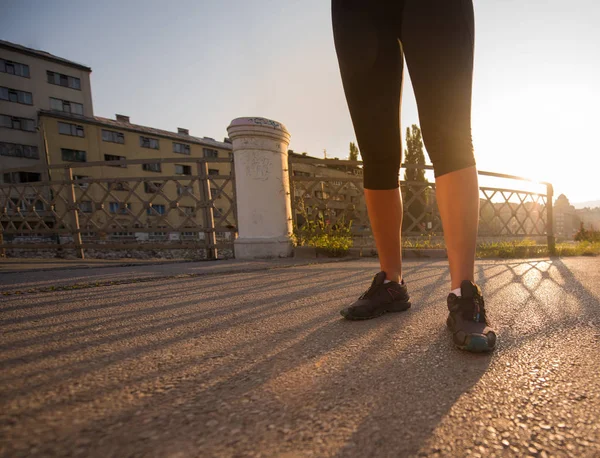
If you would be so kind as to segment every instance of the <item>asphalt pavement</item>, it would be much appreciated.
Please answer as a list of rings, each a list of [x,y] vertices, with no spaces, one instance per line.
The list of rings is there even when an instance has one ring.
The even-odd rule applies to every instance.
[[[405,275],[414,304],[409,311],[362,322],[345,322],[338,312],[367,288],[378,267],[375,259],[313,264],[287,261],[241,262],[237,261],[115,267],[0,274],[0,457],[254,457],[555,456],[600,457],[600,258],[559,258],[530,260],[483,260],[476,263],[476,279],[482,287],[488,312],[499,336],[498,350],[493,355],[473,355],[453,349],[445,323],[449,276],[445,261],[406,261]]]

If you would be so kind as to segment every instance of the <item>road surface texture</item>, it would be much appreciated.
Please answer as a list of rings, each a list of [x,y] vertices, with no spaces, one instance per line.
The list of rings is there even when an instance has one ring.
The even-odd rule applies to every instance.
[[[80,269],[55,280],[57,291],[30,272],[28,282],[0,274],[5,293],[0,298],[0,457],[258,457],[555,456],[600,457],[600,258],[482,261],[476,264],[476,279],[484,289],[488,311],[499,334],[499,349],[492,355],[472,355],[453,349],[445,323],[449,274],[444,261],[406,261],[405,273],[414,305],[409,311],[362,322],[343,321],[338,311],[365,290],[378,268],[376,259],[300,265],[269,263],[238,269],[235,262],[211,276],[208,262],[201,273],[184,275],[194,264],[160,266],[162,276],[146,272],[150,266],[127,267],[123,277],[106,267],[100,282],[91,268],[89,283]],[[148,280],[136,282],[135,269]]]

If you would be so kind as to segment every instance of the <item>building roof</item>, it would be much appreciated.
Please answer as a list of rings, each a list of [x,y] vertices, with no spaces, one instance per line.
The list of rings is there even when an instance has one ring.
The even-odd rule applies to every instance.
[[[30,48],[17,44],[2,40],[0,40],[0,48],[6,49],[31,56],[58,63],[89,72],[92,71],[90,67],[56,56],[45,51]]]
[[[167,138],[174,140],[179,140],[186,143],[198,144],[204,146],[210,146],[225,149],[232,150],[232,143],[220,142],[210,138],[203,138],[190,135],[182,134],[130,123],[96,116],[94,117],[86,117],[68,113],[45,110],[40,110],[38,115],[67,120],[74,122],[86,123],[91,124],[145,134],[157,137]]]

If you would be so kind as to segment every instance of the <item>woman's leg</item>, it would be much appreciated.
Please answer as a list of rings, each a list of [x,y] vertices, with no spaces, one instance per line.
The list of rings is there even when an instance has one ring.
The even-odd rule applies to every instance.
[[[434,166],[436,178],[436,195],[442,221],[450,266],[452,289],[458,288],[463,280],[473,280],[475,249],[478,222],[479,194],[471,134],[471,104],[474,38],[473,8],[471,0],[405,0],[401,39],[415,93],[424,143]]]
[[[478,223],[479,193],[471,135],[471,100],[473,67],[474,25],[472,0],[405,0],[401,38],[416,97],[424,142],[435,169],[438,205],[442,219],[450,266],[452,292],[447,299],[449,314],[447,323],[453,335],[454,344],[459,348],[475,352],[491,351],[496,345],[496,334],[489,326],[480,288],[473,283],[475,249]]]
[[[403,64],[403,59],[398,39],[398,32],[389,10],[379,4],[384,2],[367,2],[363,0],[332,0],[332,13],[334,38],[345,93],[363,161],[365,196],[371,227],[379,255],[380,265],[388,280],[399,282],[402,278],[401,245],[402,203],[398,180],[401,155],[400,110]]]
[[[443,228],[450,268],[451,284],[451,290],[459,289],[463,280],[474,281],[474,265],[478,224],[479,206],[479,197],[478,176],[475,166],[444,174],[436,179],[436,198],[442,221]]]
[[[401,237],[402,218],[403,214],[402,201],[400,190],[397,188],[390,190],[375,190],[365,189],[365,196],[371,227],[376,244],[381,271],[386,272],[386,279],[391,281],[400,282],[402,278]]]
[[[347,319],[356,320],[373,318],[387,312],[400,312],[408,309],[410,305],[406,284],[400,283],[402,276],[401,241],[402,204],[398,180],[401,155],[400,120],[400,108],[403,62],[394,15],[385,10],[388,2],[357,0],[332,0],[332,10],[334,37],[344,89],[363,162],[365,196],[372,229],[379,255],[381,272],[376,275],[370,288],[349,307],[342,310],[341,314]]]

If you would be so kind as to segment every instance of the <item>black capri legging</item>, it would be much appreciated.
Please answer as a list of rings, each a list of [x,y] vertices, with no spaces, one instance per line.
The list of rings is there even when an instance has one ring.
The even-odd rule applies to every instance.
[[[471,133],[471,104],[474,40],[474,20],[472,0],[332,0],[332,13],[334,38],[345,93],[364,165],[364,184],[367,189],[397,189],[401,154],[400,109],[404,53],[415,93],[424,143],[435,170],[435,177],[475,165]]]

